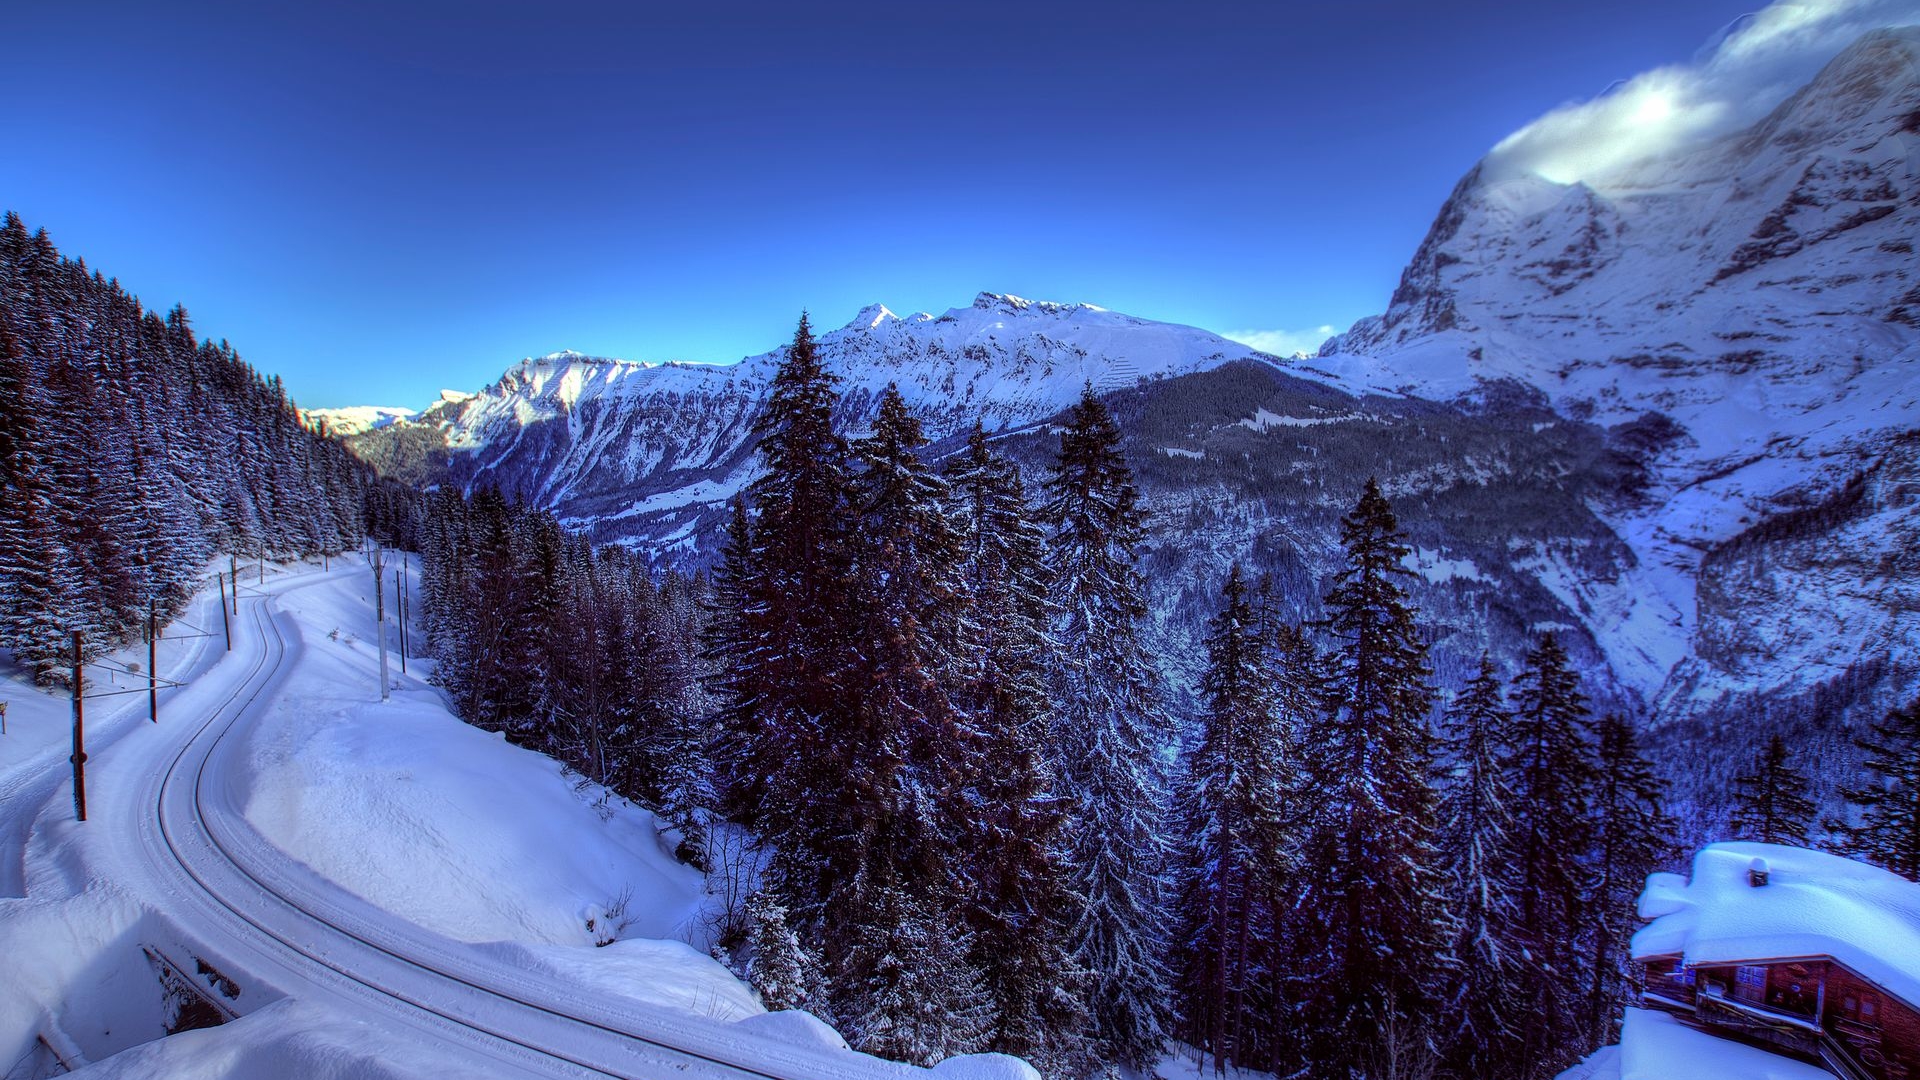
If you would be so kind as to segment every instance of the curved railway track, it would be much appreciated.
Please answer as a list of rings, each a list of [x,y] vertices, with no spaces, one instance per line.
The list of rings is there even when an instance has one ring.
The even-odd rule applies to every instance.
[[[276,966],[297,981],[286,990],[298,997],[302,981],[385,1012],[414,1029],[452,1039],[515,1069],[553,1075],[749,1077],[765,1080],[898,1080],[916,1070],[872,1059],[782,1043],[689,1017],[586,997],[560,980],[509,969],[464,945],[396,919],[315,875],[264,840],[245,821],[226,770],[245,740],[236,737],[287,677],[290,655],[298,659],[269,595],[245,603],[257,648],[247,671],[148,779],[136,805],[153,816],[139,827],[147,850],[164,861],[175,893],[188,886],[247,951],[275,954]],[[323,579],[292,583],[284,592],[320,584]]]

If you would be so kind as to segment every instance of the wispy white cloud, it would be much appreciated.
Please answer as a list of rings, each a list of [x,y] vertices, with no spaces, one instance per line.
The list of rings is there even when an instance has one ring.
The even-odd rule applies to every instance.
[[[1272,355],[1288,358],[1298,353],[1316,354],[1322,342],[1337,332],[1332,325],[1324,325],[1304,330],[1248,330],[1226,331],[1221,336]]]
[[[1646,156],[1693,145],[1753,123],[1811,78],[1819,68],[1866,32],[1883,27],[1920,24],[1920,0],[1781,0],[1730,25],[1688,62],[1654,69],[1617,84],[1597,98],[1557,108],[1499,143],[1488,158],[1488,168],[1495,176],[1528,171],[1562,183],[1593,179]]]

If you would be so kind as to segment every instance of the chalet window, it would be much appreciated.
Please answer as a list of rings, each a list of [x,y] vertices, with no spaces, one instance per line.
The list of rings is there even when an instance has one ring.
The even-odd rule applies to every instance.
[[[1739,999],[1758,1003],[1764,1000],[1767,970],[1764,966],[1752,965],[1742,965],[1735,969],[1735,979],[1734,996]]]

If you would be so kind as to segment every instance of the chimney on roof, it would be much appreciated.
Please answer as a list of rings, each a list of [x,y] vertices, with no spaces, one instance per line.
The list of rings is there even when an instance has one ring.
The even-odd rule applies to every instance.
[[[1757,856],[1751,860],[1748,870],[1749,885],[1755,888],[1762,887],[1768,884],[1770,873],[1770,868],[1765,858]]]

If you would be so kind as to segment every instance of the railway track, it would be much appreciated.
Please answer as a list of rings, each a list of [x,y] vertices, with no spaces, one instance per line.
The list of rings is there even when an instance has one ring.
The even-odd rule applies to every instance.
[[[164,861],[176,891],[190,891],[245,951],[273,954],[280,970],[295,981],[285,991],[299,997],[301,981],[347,999],[346,1008],[373,1008],[428,1036],[446,1037],[515,1071],[570,1076],[757,1078],[764,1080],[897,1080],[920,1071],[880,1061],[797,1046],[731,1030],[724,1024],[589,998],[559,980],[507,969],[467,946],[400,921],[315,875],[268,843],[245,820],[228,770],[243,750],[245,723],[267,705],[297,659],[301,644],[282,624],[272,594],[243,603],[255,649],[243,676],[196,720],[192,732],[149,780],[143,806],[152,819],[143,829],[150,854]],[[323,579],[292,583],[285,592],[320,584]]]

